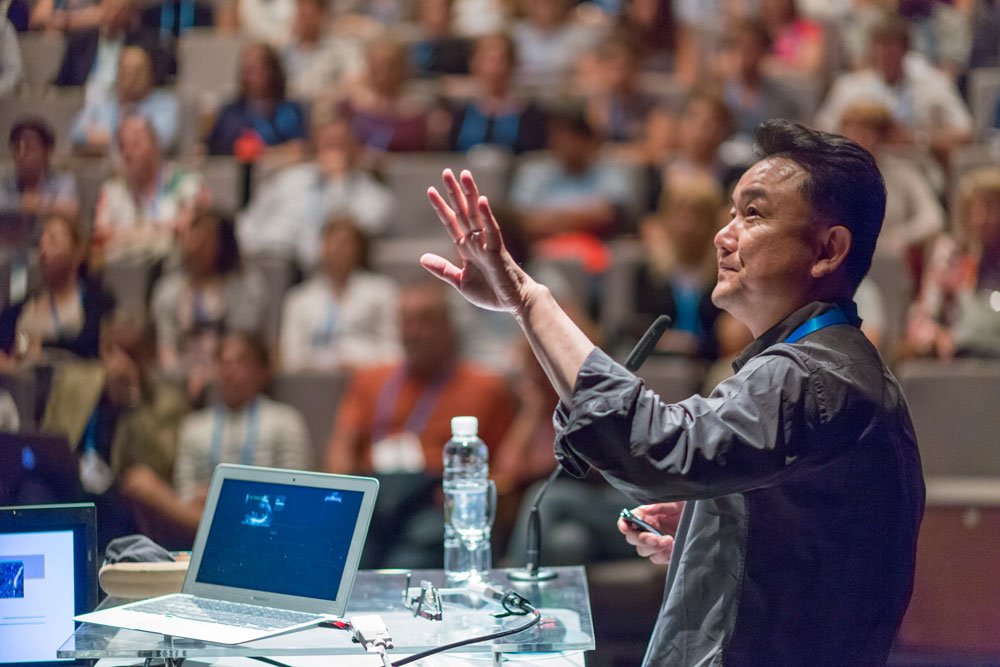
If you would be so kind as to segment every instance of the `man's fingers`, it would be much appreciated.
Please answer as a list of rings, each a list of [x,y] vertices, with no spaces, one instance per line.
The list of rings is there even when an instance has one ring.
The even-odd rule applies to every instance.
[[[636,551],[639,556],[649,558],[654,562],[660,562],[656,559],[662,558],[665,553],[666,555],[665,563],[669,561],[669,556],[672,551],[674,544],[674,539],[670,536],[664,536],[660,537],[647,534],[654,540],[641,540],[636,545]]]
[[[479,205],[480,198],[478,188],[472,175],[469,170],[464,170],[460,173],[459,180],[459,184],[465,200],[465,204],[473,231],[484,231],[484,224]]]
[[[428,199],[451,238],[455,243],[459,242],[463,235],[457,223],[455,214],[452,209],[440,194],[435,187],[429,187],[427,193]]]
[[[485,236],[485,248],[489,251],[499,251],[503,246],[502,236],[500,230],[498,222],[493,214],[488,200],[486,196],[479,196],[478,200],[476,204],[479,210],[479,216],[482,226],[482,230]]]
[[[455,213],[455,218],[462,237],[476,230],[469,218],[469,212],[466,205],[465,196],[457,179],[454,174],[450,169],[445,169],[442,175],[446,193],[451,206]]]
[[[449,261],[435,254],[426,253],[420,257],[420,263],[427,271],[456,288],[460,287],[462,271]]]

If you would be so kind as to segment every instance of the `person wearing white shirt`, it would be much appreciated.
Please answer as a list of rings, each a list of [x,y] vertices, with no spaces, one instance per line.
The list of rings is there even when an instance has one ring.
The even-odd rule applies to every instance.
[[[588,26],[573,23],[569,16],[569,4],[567,0],[523,0],[522,5],[526,18],[514,25],[511,33],[516,45],[520,74],[532,80],[542,76],[547,82],[567,75],[577,63],[578,58],[595,46],[601,37],[600,31]]]
[[[335,219],[324,228],[320,264],[315,274],[309,281],[289,291],[284,305],[280,341],[282,369],[288,371],[341,369],[394,362],[401,354],[396,314],[398,298],[397,287],[391,279],[370,272],[368,261],[368,239],[362,230],[348,218]]]
[[[853,102],[860,100],[878,101],[890,109],[896,122],[906,133],[904,139],[928,145],[940,155],[946,155],[952,148],[970,140],[973,128],[971,114],[953,84],[944,73],[934,68],[916,53],[909,51],[908,23],[901,19],[891,16],[872,31],[870,51],[872,66],[866,69],[841,75],[835,82],[815,118],[817,128],[835,132],[845,109]]]
[[[327,33],[328,26],[328,0],[298,0],[292,32],[292,39],[281,53],[287,75],[290,94],[297,98],[314,99],[321,96],[333,97],[338,87],[349,77],[360,73],[364,67],[363,51],[359,43],[347,35],[334,36]]]
[[[248,208],[237,218],[240,246],[248,253],[267,253],[298,261],[302,267],[311,267],[316,263],[322,227],[331,218],[341,216],[351,218],[368,236],[377,236],[387,231],[395,212],[396,202],[391,190],[366,171],[358,167],[361,148],[347,121],[337,118],[316,126],[314,132],[316,155],[314,162],[287,168],[258,186]]]
[[[219,4],[217,23],[225,27],[237,27],[241,33],[251,41],[262,41],[279,48],[288,43],[291,36],[295,12],[296,0],[224,0]]]
[[[179,445],[174,470],[174,486],[182,502],[202,504],[215,466],[221,463],[236,463],[301,470],[309,468],[313,459],[306,423],[300,412],[291,406],[267,398],[261,394],[270,377],[270,368],[267,344],[257,337],[249,334],[234,334],[225,338],[220,349],[217,387],[219,399],[216,403],[185,418],[180,427]]]
[[[12,96],[21,82],[22,78],[22,61],[16,33],[14,27],[9,20],[0,15],[0,98]]]

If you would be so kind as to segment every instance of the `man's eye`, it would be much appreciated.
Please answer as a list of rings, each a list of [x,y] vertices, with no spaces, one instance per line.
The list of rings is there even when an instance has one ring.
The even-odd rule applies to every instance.
[[[753,206],[749,206],[746,211],[746,217],[759,217],[760,214],[758,209]]]

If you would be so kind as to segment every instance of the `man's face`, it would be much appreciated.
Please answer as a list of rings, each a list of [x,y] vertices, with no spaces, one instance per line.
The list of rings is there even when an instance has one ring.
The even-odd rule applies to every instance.
[[[38,178],[47,167],[49,160],[49,152],[40,136],[35,131],[23,131],[11,146],[16,170],[18,176],[31,179]]]
[[[55,220],[45,223],[39,242],[39,263],[42,275],[47,283],[52,283],[75,271],[79,264],[80,258],[80,252],[70,232],[62,221]]]
[[[224,340],[220,349],[218,372],[218,388],[221,399],[228,406],[235,408],[242,406],[258,395],[267,382],[267,371],[260,363],[244,341],[237,337],[229,337]]]
[[[873,68],[888,82],[895,83],[903,76],[903,63],[906,52],[906,46],[902,41],[892,38],[877,38],[872,41],[870,49],[870,56]]]
[[[137,102],[145,98],[152,89],[152,78],[151,63],[146,52],[139,48],[126,48],[122,54],[120,60],[117,74],[116,87],[119,99],[124,102]]]
[[[409,365],[419,371],[434,371],[449,360],[454,350],[452,327],[449,318],[446,298],[443,291],[427,287],[406,290],[401,294],[399,314],[401,340],[406,360]]]
[[[118,134],[119,144],[124,164],[129,173],[146,167],[150,162],[158,159],[157,150],[155,140],[151,135],[151,131],[144,119],[137,117],[130,117],[121,123]]]
[[[712,295],[713,303],[749,325],[758,334],[753,325],[783,304],[797,301],[807,294],[812,283],[811,270],[817,255],[817,231],[809,202],[803,197],[802,188],[808,175],[801,166],[786,158],[768,158],[756,164],[744,174],[735,188],[730,222],[715,235],[718,264],[718,281]],[[768,326],[775,322],[762,322]]]
[[[599,139],[582,135],[558,123],[554,123],[550,127],[549,139],[550,148],[565,171],[571,174],[577,174],[587,171],[596,159],[600,148],[600,143]]]
[[[325,7],[321,1],[313,0],[298,0],[296,7],[296,12],[294,20],[294,31],[299,39],[313,39],[320,35],[326,26],[326,20]]]

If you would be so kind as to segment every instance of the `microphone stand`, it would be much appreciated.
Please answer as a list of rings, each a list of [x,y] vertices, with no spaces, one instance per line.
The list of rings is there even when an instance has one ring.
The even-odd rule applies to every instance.
[[[539,489],[529,513],[527,524],[526,557],[525,567],[508,573],[508,578],[514,581],[533,583],[555,579],[559,575],[551,569],[540,567],[541,553],[541,521],[539,509],[540,504],[548,489],[562,471],[562,466],[558,464]]]

